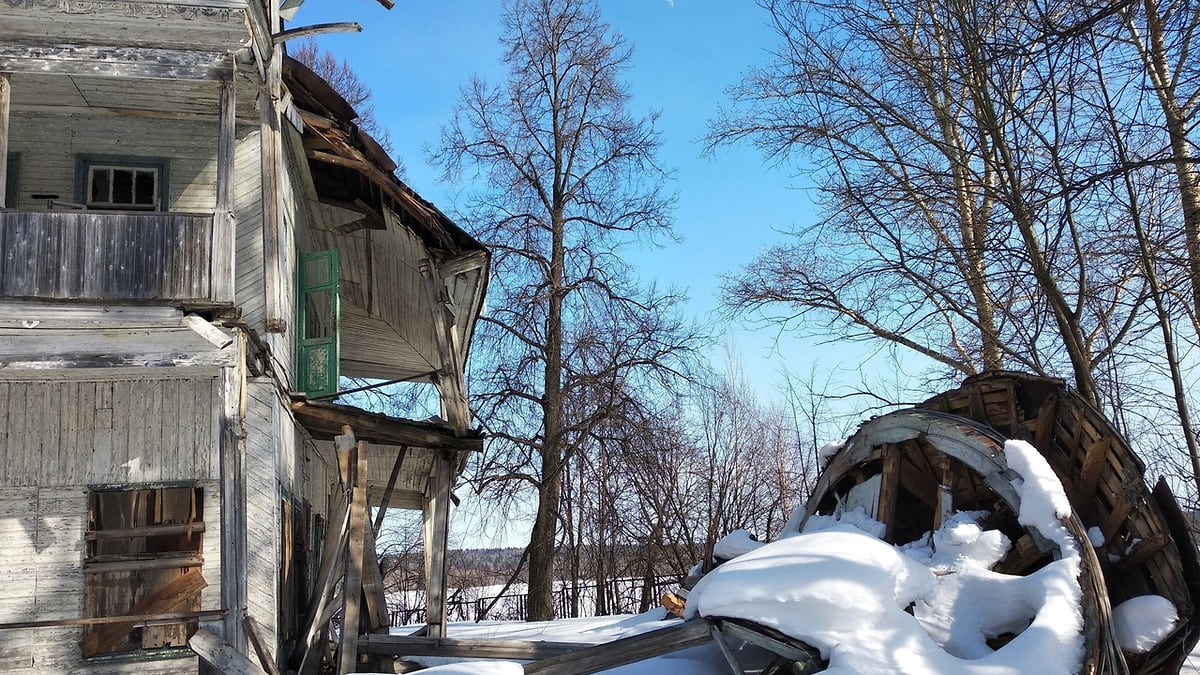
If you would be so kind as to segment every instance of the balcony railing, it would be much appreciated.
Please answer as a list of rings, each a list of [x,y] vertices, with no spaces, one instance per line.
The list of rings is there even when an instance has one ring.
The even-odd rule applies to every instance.
[[[0,297],[105,301],[169,301],[184,304],[231,304],[233,300],[231,222],[216,228],[214,216],[176,213],[46,212],[0,211]]]

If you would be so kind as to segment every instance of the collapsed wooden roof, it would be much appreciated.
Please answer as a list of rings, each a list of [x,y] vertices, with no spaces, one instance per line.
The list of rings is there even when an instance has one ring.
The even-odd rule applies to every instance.
[[[393,174],[397,166],[380,144],[358,125],[358,112],[324,80],[301,62],[289,57],[284,60],[284,80],[303,121],[304,129],[303,145],[321,201],[363,212],[366,216],[365,227],[383,230],[384,222],[381,210],[385,206],[400,216],[402,224],[419,234],[431,248],[438,249],[448,258],[469,251],[485,251],[484,247],[432,204],[424,199]]]
[[[1152,490],[1145,482],[1145,466],[1111,424],[1060,380],[1007,372],[992,372],[969,378],[960,387],[927,400],[918,407],[883,415],[864,423],[823,471],[809,503],[809,515],[833,513],[848,500],[867,505],[885,526],[885,540],[903,544],[937,528],[950,510],[988,512],[987,527],[1001,530],[1014,545],[994,571],[1022,575],[1036,570],[1059,554],[1055,547],[1016,519],[1020,504],[1004,452],[1005,439],[1027,440],[1046,459],[1062,483],[1074,510],[1064,523],[1081,545],[1087,656],[1081,673],[1157,675],[1176,672],[1200,637],[1200,567],[1194,542],[1175,499],[1161,478]],[[1175,631],[1147,654],[1123,653],[1116,640],[1110,608],[1130,598],[1149,594],[1165,596],[1175,604],[1181,620]],[[1094,527],[1103,534],[1104,543],[1094,548],[1086,531]]]

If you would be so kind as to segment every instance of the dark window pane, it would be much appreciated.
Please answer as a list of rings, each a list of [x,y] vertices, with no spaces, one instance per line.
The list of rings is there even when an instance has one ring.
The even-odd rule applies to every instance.
[[[133,170],[127,169],[112,169],[112,203],[117,204],[133,204]]]
[[[91,173],[92,183],[90,201],[97,203],[108,203],[110,199],[109,194],[109,171],[102,169],[93,169]]]
[[[156,183],[154,170],[140,170],[136,172],[135,185],[135,196],[134,203],[140,205],[153,206],[155,203]]]
[[[315,291],[307,294],[306,299],[306,326],[304,339],[311,339],[327,337],[332,334],[332,307],[331,300],[332,294],[328,291]]]

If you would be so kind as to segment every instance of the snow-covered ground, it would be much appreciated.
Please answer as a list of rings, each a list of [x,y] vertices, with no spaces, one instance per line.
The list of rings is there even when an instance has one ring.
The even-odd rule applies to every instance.
[[[859,512],[809,519],[804,528],[767,545],[751,541],[741,533],[732,534],[723,548],[740,554],[704,577],[688,596],[685,617],[733,617],[769,627],[816,648],[829,663],[828,673],[836,675],[910,673],[972,675],[1066,674],[1078,671],[1084,653],[1084,622],[1079,610],[1082,591],[1077,581],[1081,560],[1078,544],[1061,522],[1071,509],[1060,483],[1039,453],[1026,443],[1009,442],[1004,450],[1010,467],[1021,477],[1012,482],[1021,499],[1019,520],[1057,545],[1062,553],[1053,563],[1027,576],[1011,576],[990,571],[1012,544],[1000,531],[981,529],[982,513],[955,513],[941,529],[912,544],[896,547],[881,540],[882,526]],[[601,643],[670,625],[663,609],[643,615],[527,623],[454,624],[449,637]],[[1170,631],[1177,620],[1175,609],[1165,598],[1149,596],[1113,609],[1123,648],[1144,652]],[[717,645],[709,644],[607,671],[619,675],[703,675],[731,672]],[[509,662],[447,663],[446,659],[420,659],[432,674],[521,675],[521,665]],[[1194,656],[1182,672],[1200,674],[1200,656]]]

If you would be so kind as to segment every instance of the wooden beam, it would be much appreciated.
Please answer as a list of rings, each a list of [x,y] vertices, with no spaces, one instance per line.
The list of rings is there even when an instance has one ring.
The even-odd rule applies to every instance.
[[[218,672],[227,675],[268,675],[264,670],[244,655],[240,653],[214,633],[201,628],[188,641],[188,646],[204,661],[213,667]]]
[[[362,31],[361,25],[355,22],[337,22],[331,23],[316,24],[282,31],[273,35],[272,40],[276,46],[290,40],[317,35],[336,33],[349,33]]]
[[[192,554],[183,556],[145,558],[122,560],[106,560],[94,562],[85,561],[83,569],[84,574],[93,574],[115,572],[155,570],[187,567],[192,568],[204,566],[203,556],[198,554]]]
[[[347,542],[347,565],[343,583],[343,619],[339,666],[337,670],[339,674],[352,673],[357,670],[358,650],[358,640],[360,633],[360,611],[362,602],[364,546],[368,519],[366,494],[367,462],[367,442],[359,441],[357,446],[355,475],[353,479],[350,510],[349,535]]]
[[[345,544],[349,529],[349,507],[343,490],[335,488],[334,501],[331,505],[326,536],[322,549],[322,556],[319,570],[315,580],[316,586],[308,608],[308,624],[301,639],[297,642],[293,657],[302,661],[298,672],[302,675],[311,675],[319,670],[322,650],[318,644],[325,629],[325,623],[322,619],[327,607],[332,605],[332,596],[338,576],[338,572],[344,558]]]
[[[378,537],[386,513],[389,505],[408,449],[406,446],[402,446],[397,454],[386,488],[382,497],[373,527],[375,537]]]
[[[262,630],[255,619],[247,612],[243,614],[244,625],[251,644],[259,660],[261,667],[270,675],[280,675],[279,671],[271,657],[270,653],[261,639]]]
[[[1085,453],[1081,470],[1081,475],[1075,495],[1074,505],[1076,510],[1084,521],[1092,524],[1093,515],[1096,511],[1096,492],[1100,477],[1107,462],[1108,454],[1112,444],[1112,436],[1104,436],[1089,445]]]
[[[453,479],[453,465],[449,455],[443,452],[436,458],[434,475],[429,479],[423,516],[423,549],[427,584],[426,607],[426,633],[429,637],[440,638],[446,636],[446,599],[448,532],[450,495]]]
[[[46,73],[122,78],[135,78],[177,80],[221,80],[227,77],[234,67],[233,55],[229,53],[142,47],[56,44],[52,45],[26,45],[0,42],[0,72],[41,74]]]
[[[230,78],[221,81],[218,115],[218,125],[216,202],[214,210],[212,240],[212,257],[210,263],[210,293],[213,299],[232,302],[234,298],[236,255],[235,247],[236,225],[233,214],[235,197],[236,91],[231,71]]]
[[[410,421],[393,418],[382,419],[383,416],[365,411],[353,411],[342,408],[327,407],[304,402],[292,403],[292,409],[302,424],[317,438],[328,440],[334,435],[329,432],[345,424],[351,425],[359,437],[374,443],[429,448],[443,448],[465,451],[481,451],[484,443],[481,438],[458,438],[446,429],[433,427]]]
[[[98,617],[68,619],[28,621],[0,623],[0,630],[69,626],[84,626],[123,623],[130,624],[134,627],[146,625],[169,623],[176,623],[192,619],[202,620],[220,618],[226,614],[225,610],[200,610],[189,611]]]
[[[180,611],[197,598],[207,584],[200,571],[194,569],[178,577],[166,585],[140,599],[126,613],[132,616],[171,613]],[[95,631],[89,633],[79,642],[81,651],[85,658],[89,658],[103,651],[127,635],[136,625],[135,620],[130,622],[110,623]]]
[[[705,619],[693,619],[685,622],[679,622],[674,625],[582,649],[571,653],[551,657],[526,665],[524,671],[526,675],[588,675],[660,655],[707,643],[712,640],[709,624]]]
[[[7,185],[7,165],[9,138],[9,124],[11,97],[11,84],[7,73],[0,72],[0,209],[4,208],[7,203],[6,189]]]
[[[363,635],[359,643],[360,653],[394,656],[434,656],[454,658],[520,660],[538,660],[571,653],[593,646],[588,643],[483,639],[436,638],[383,634]]]
[[[202,533],[206,531],[206,526],[203,520],[189,523],[145,526],[130,528],[95,530],[85,532],[85,539],[90,541],[99,540],[136,538],[158,536],[181,535],[189,535],[193,533]]]

